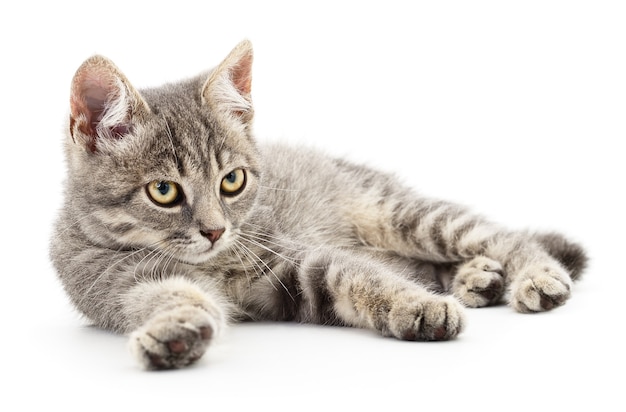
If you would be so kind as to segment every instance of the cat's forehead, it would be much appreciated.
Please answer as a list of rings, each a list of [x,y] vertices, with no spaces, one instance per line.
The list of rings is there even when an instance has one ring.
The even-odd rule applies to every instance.
[[[210,139],[215,132],[214,123],[211,118],[211,113],[201,102],[198,82],[184,82],[167,84],[157,88],[143,89],[140,92],[150,110],[149,115],[142,120],[149,133],[156,134],[156,144],[163,144],[171,146],[195,146],[195,151],[204,149],[202,143]]]
[[[218,121],[210,106],[203,101],[201,92],[207,75],[202,75],[197,77],[175,83],[169,83],[159,87],[144,89],[139,91],[151,112],[145,119],[144,129],[149,147],[144,148],[153,154],[144,160],[150,163],[159,162],[162,167],[169,169],[175,164],[181,175],[190,175],[202,170],[206,173],[210,170],[221,173],[225,169],[257,164],[257,154],[255,143],[249,135],[241,130],[234,130],[227,124]]]
[[[140,93],[150,108],[152,112],[157,114],[161,113],[168,116],[184,115],[185,111],[201,109],[201,91],[202,83],[200,77],[173,83],[167,83],[157,87],[141,89]]]

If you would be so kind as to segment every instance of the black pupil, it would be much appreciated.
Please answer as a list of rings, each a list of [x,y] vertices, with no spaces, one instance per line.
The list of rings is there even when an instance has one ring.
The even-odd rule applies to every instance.
[[[231,183],[235,183],[237,178],[235,173],[233,171],[226,176],[226,179]]]
[[[165,195],[170,191],[170,187],[169,183],[165,182],[158,182],[156,186],[157,190],[163,195]]]

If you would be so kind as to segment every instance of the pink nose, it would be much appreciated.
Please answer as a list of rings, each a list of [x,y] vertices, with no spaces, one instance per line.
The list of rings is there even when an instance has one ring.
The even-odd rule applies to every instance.
[[[214,243],[221,237],[225,230],[224,228],[216,228],[218,229],[202,230],[200,231],[201,235],[205,237],[212,243]]]

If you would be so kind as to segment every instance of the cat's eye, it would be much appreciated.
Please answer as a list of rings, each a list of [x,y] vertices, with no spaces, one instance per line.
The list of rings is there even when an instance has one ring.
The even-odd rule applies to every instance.
[[[156,180],[149,183],[146,187],[147,194],[152,201],[159,206],[170,207],[177,205],[182,201],[183,196],[182,191],[177,183],[170,181]]]
[[[220,189],[222,194],[228,196],[234,196],[242,192],[245,187],[246,181],[246,174],[244,169],[239,168],[232,171],[226,175],[223,179],[221,183]]]

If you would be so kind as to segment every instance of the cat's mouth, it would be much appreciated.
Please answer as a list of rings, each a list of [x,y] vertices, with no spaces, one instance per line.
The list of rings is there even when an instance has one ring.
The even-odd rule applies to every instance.
[[[227,239],[221,239],[216,242],[200,241],[187,245],[181,252],[177,258],[185,263],[196,265],[206,263],[216,256],[218,253],[226,248]]]

